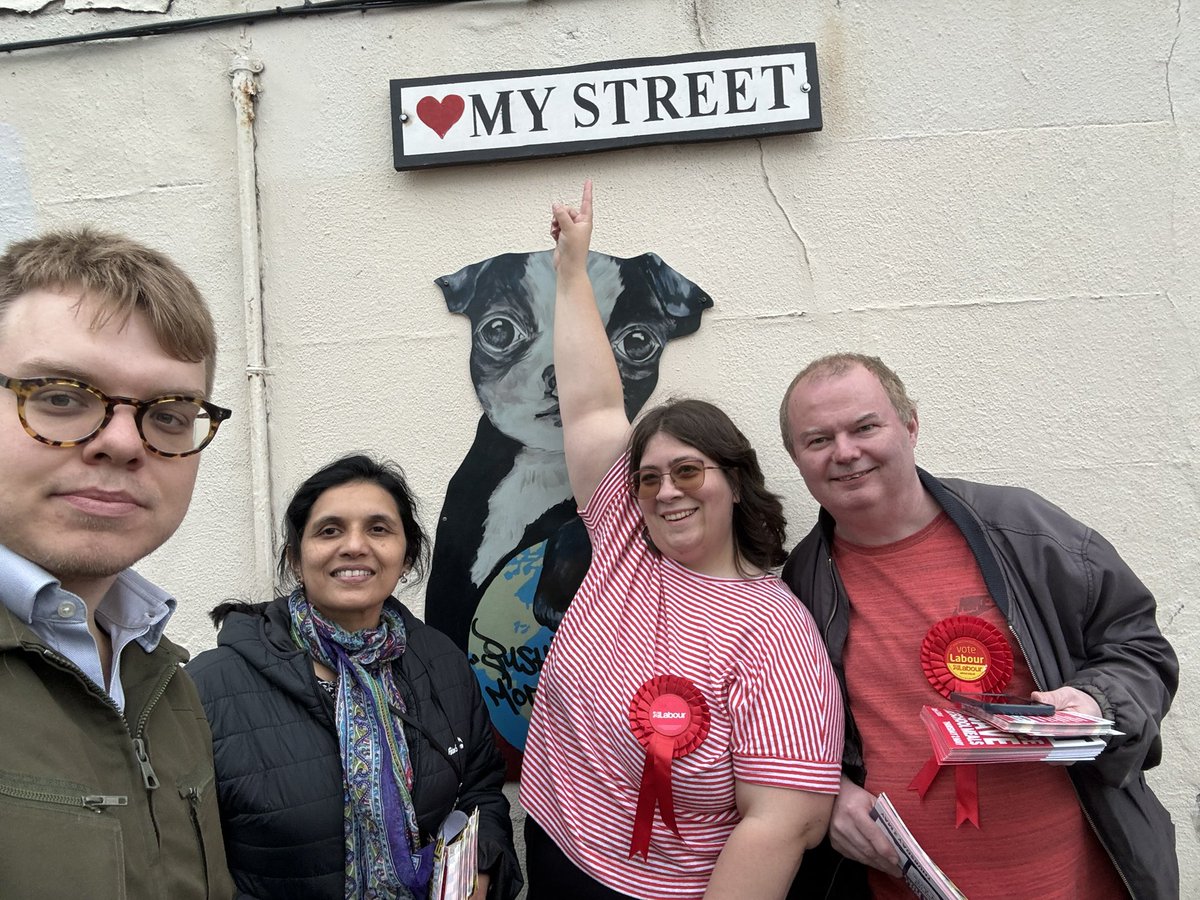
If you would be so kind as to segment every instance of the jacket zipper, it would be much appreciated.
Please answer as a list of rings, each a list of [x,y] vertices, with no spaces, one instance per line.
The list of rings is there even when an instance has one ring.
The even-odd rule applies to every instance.
[[[161,845],[161,837],[153,800],[153,792],[158,789],[160,782],[153,768],[142,736],[152,710],[165,692],[179,666],[174,666],[168,669],[166,677],[161,680],[154,692],[145,704],[132,735],[133,745],[145,787],[148,793],[147,804],[150,817],[154,829],[157,842]]]
[[[79,677],[92,695],[100,699],[116,713],[128,731],[128,724],[121,710],[107,693],[99,689],[90,678],[81,669],[68,659],[59,655],[47,647],[33,645],[35,649],[53,665],[66,670]]]
[[[1093,833],[1113,864],[1114,869],[1117,873],[1130,897],[1137,900],[1138,894],[1134,891],[1112,852],[1100,834],[1089,812],[1083,802],[1073,780],[1067,776],[1076,795],[1079,806]]]
[[[1068,775],[1068,780],[1076,796],[1079,807],[1085,818],[1093,834],[1110,859],[1129,896],[1136,899],[1137,895],[1132,889],[1130,883],[1121,868],[1115,856],[1109,848],[1082,800],[1073,779]],[[1009,620],[1008,626],[1013,639],[1021,653],[1025,663],[1037,690],[1042,691],[1045,689],[1039,682],[1026,651],[1014,626]]]
[[[206,881],[206,894],[209,888],[208,875],[208,856],[199,814],[200,810],[200,791],[198,787],[192,786],[186,790],[180,789],[180,794],[186,798],[189,804],[190,815],[200,852],[203,869]]]
[[[128,806],[128,797],[121,795],[73,795],[25,789],[0,783],[0,793],[19,799],[37,802],[87,808],[99,814],[106,807]]]
[[[141,773],[144,786],[148,791],[156,790],[160,786],[160,782],[151,764],[144,740],[140,737],[133,737],[133,745],[136,759]]]
[[[840,597],[837,588],[837,583],[834,568],[834,563],[831,555],[827,555],[827,566],[829,578],[832,586],[832,594],[834,598],[834,604],[833,604],[823,629],[823,636],[827,642],[829,630],[836,615],[837,610],[840,604]]]
[[[71,661],[46,647],[33,645],[47,661],[78,676],[92,695],[98,697],[116,713],[130,735],[136,760],[148,795],[147,806],[157,842],[161,843],[161,836],[154,810],[151,793],[159,787],[160,782],[152,767],[142,734],[152,709],[165,692],[178,666],[170,668],[144,707],[135,730],[131,729],[123,712],[106,692],[101,691],[83,671]]]
[[[155,691],[146,703],[133,733],[134,737],[140,739],[152,710],[163,695],[179,666],[173,666],[167,672],[166,677],[162,679]]]

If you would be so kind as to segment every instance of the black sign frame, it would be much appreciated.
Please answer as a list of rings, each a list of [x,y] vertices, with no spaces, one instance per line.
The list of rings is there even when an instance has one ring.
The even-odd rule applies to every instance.
[[[568,156],[673,143],[696,143],[820,131],[823,126],[816,49],[813,41],[722,51],[709,51],[662,57],[642,57],[546,69],[533,69],[396,79],[390,81],[390,102],[393,142],[394,169],[401,171],[499,161]],[[808,85],[809,115],[803,119],[718,127],[712,129],[657,133],[477,150],[461,150],[407,157],[404,150],[404,131],[413,116],[413,110],[403,109],[401,99],[404,88],[531,77],[678,63],[686,63],[796,52],[803,53],[807,65],[803,81]]]

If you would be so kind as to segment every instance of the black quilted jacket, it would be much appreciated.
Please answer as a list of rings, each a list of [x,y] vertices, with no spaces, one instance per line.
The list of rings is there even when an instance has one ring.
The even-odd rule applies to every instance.
[[[216,649],[199,654],[186,668],[195,681],[212,728],[219,801],[229,865],[243,898],[327,898],[341,900],[345,895],[342,773],[332,700],[318,684],[309,659],[290,639],[286,598],[269,603],[237,607],[225,617]],[[453,756],[463,770],[462,784],[446,756],[433,747],[429,737],[406,723],[405,732],[414,771],[413,798],[422,835],[431,834],[453,807],[480,810],[479,868],[492,875],[488,898],[512,900],[522,883],[513,843],[508,803],[502,792],[504,770],[474,675],[462,653],[448,638],[418,620],[400,605],[409,639],[398,672],[409,715],[420,721],[445,750],[463,744]]]

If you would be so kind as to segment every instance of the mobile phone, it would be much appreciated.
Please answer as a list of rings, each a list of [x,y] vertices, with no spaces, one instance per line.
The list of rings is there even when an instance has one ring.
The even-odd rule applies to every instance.
[[[1012,715],[1049,716],[1055,713],[1055,707],[1047,703],[1035,701],[1030,698],[1017,695],[998,693],[975,693],[955,691],[951,693],[950,699],[968,707],[975,707],[988,712]]]

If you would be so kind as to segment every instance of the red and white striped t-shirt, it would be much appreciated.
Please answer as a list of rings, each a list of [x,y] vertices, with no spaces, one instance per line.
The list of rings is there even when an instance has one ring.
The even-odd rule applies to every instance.
[[[627,486],[628,458],[623,456],[606,475],[582,516],[593,542],[592,565],[559,628],[540,677],[523,763],[520,797],[523,806],[576,865],[613,890],[643,898],[698,898],[703,895],[718,855],[738,820],[733,780],[829,794],[838,792],[844,716],[839,689],[812,617],[775,575],[746,580],[715,578],[695,573],[652,550],[642,537],[642,516]],[[645,753],[629,727],[628,710],[633,694],[650,678],[666,674],[689,678],[705,697],[712,718],[708,737],[697,750],[672,762],[672,788],[681,838],[673,834],[656,810],[648,860],[628,856]]]

